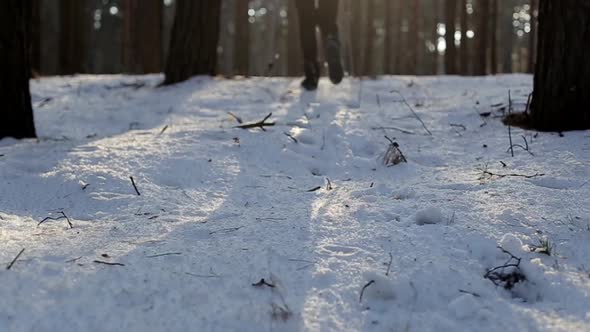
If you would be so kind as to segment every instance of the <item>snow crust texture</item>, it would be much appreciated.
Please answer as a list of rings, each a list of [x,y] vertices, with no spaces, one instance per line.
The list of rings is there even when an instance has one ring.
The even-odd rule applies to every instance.
[[[163,77],[155,76],[82,76],[42,79],[31,83],[39,141],[0,140],[0,281],[0,331],[540,331],[590,331],[590,132],[540,133],[512,129],[515,157],[509,153],[508,129],[500,123],[511,90],[515,110],[524,110],[533,77],[518,75],[477,78],[437,77],[385,77],[370,81],[346,79],[339,87],[322,80],[317,93],[301,92],[297,79],[263,78],[229,80],[198,77],[180,85],[157,88]],[[391,141],[396,141],[408,162],[388,168],[381,163]],[[234,126],[260,121],[271,112],[274,126],[244,130]]]

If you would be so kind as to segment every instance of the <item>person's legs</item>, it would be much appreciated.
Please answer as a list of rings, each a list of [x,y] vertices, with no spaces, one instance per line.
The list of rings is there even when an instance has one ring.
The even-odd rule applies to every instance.
[[[317,11],[315,5],[315,0],[297,0],[296,3],[298,14],[301,45],[303,50],[305,78],[301,85],[308,90],[314,90],[317,88],[319,77],[319,66],[317,58],[317,42],[316,37]]]
[[[337,21],[339,0],[319,0],[319,6],[317,18],[323,36],[326,52],[326,57],[329,67],[329,76],[331,81],[335,84],[341,83],[344,74],[341,61],[340,46],[338,35],[338,28]]]

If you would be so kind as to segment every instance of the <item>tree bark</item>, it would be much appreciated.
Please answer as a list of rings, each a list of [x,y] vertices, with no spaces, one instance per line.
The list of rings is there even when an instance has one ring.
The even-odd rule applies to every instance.
[[[3,103],[0,113],[0,139],[5,137],[24,138],[36,138],[29,86],[29,79],[31,75],[30,58],[30,35],[31,5],[30,0],[2,0],[0,4],[0,99]]]
[[[497,34],[498,24],[497,26],[498,14],[498,5],[497,0],[490,0],[491,2],[490,22],[491,26],[490,31],[491,29],[490,44],[490,54],[491,52],[490,62],[491,74],[496,74],[498,69],[498,63]]]
[[[375,30],[374,24],[375,14],[375,5],[374,0],[368,0],[367,3],[367,28],[365,38],[365,50],[363,69],[363,74],[369,76],[374,75],[374,60],[373,62],[374,57],[373,53]]]
[[[557,131],[590,129],[590,3],[586,0],[541,0],[539,10],[539,39],[538,52],[534,82],[534,90],[530,116],[531,124],[537,129],[549,131]]]
[[[287,54],[288,62],[288,76],[298,76],[302,74],[303,64],[303,57],[300,45],[301,45],[299,27],[297,8],[296,9],[295,2],[297,0],[288,0],[288,7],[287,12],[288,16],[288,56]]]
[[[59,47],[60,57],[60,74],[73,74],[83,72],[83,61],[84,57],[83,52],[85,51],[84,42],[84,1],[76,0],[59,0],[61,20]]]
[[[469,70],[469,38],[467,37],[468,27],[468,15],[466,7],[467,7],[467,0],[460,0],[460,9],[461,17],[460,15],[461,29],[460,57],[461,69],[461,75],[468,75],[470,71]]]
[[[124,42],[123,53],[123,61],[126,71],[136,74],[155,73],[161,72],[162,68],[162,42],[163,20],[163,4],[161,0],[124,0],[123,7],[125,13],[124,20],[123,38]]]
[[[250,74],[249,66],[250,54],[250,27],[248,9],[249,11],[249,1],[245,0],[236,0],[235,3],[236,6],[235,11],[235,27],[236,31],[235,36],[234,59],[234,74],[246,76]],[[291,3],[288,12],[289,10],[289,33],[291,34],[292,25],[291,24],[291,20],[292,16],[297,16],[296,8],[293,8],[293,12],[291,12]],[[296,44],[297,48],[300,44]]]
[[[480,75],[482,76],[487,74],[487,58],[489,39],[489,29],[488,24],[490,11],[489,0],[479,0],[477,4],[478,5],[476,9],[477,15],[478,28],[475,33],[477,42],[475,73],[476,75]]]
[[[532,73],[534,71],[534,67],[536,51],[537,27],[537,16],[535,15],[538,9],[538,0],[531,0],[531,7],[530,11],[531,19],[530,18],[531,29],[529,35],[529,45],[528,54],[529,56],[528,71]]]
[[[221,2],[217,0],[202,0],[198,1],[188,0],[177,0],[176,13],[172,33],[165,73],[164,85],[178,83],[196,75],[215,75],[216,69],[217,49],[219,37],[219,31]]]
[[[445,20],[446,32],[445,36],[446,44],[445,57],[444,55],[445,63],[445,70],[446,74],[453,75],[457,74],[456,50],[455,41],[456,12],[457,10],[457,0],[447,0],[445,4]]]

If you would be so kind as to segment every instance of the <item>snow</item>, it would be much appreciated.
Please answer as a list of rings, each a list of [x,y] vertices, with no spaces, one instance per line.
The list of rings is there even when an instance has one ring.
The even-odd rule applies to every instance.
[[[524,146],[525,138],[531,153],[515,147],[513,158],[508,151],[508,132],[498,118],[511,90],[516,109],[524,109],[533,78],[523,75],[471,78],[447,77],[383,77],[376,80],[346,80],[337,87],[322,79],[318,92],[301,92],[297,80],[282,78],[221,79],[199,77],[173,87],[156,87],[162,76],[82,76],[39,79],[31,83],[39,140],[0,140],[0,262],[8,265],[22,248],[26,249],[9,270],[0,268],[0,331],[270,331],[447,331],[590,331],[590,132],[538,133],[512,128],[513,140]],[[506,264],[511,255],[520,259],[518,270],[527,278],[508,290],[483,277],[489,270]],[[384,136],[396,141],[408,162],[389,167],[382,162],[390,143]],[[248,130],[234,128],[237,123],[229,111],[248,123],[260,121],[270,112],[277,126]],[[531,250],[544,238],[554,247],[550,256]],[[506,274],[516,271],[515,267],[496,270]],[[60,211],[67,215],[74,228],[69,228]],[[271,285],[252,286],[263,279]],[[134,179],[140,196],[135,192],[130,177]]]

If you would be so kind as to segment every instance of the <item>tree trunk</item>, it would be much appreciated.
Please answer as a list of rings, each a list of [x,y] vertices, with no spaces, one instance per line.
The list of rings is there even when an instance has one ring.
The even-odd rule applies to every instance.
[[[159,73],[162,69],[162,49],[161,45],[162,41],[163,21],[163,4],[161,0],[124,0],[123,7],[125,13],[124,20],[123,38],[124,42],[123,55],[123,61],[125,69],[131,73],[137,74],[154,73]]]
[[[177,0],[176,14],[174,22],[166,67],[164,84],[173,84],[186,80],[192,76],[199,75],[214,75],[216,71],[217,48],[219,38],[221,1],[215,0],[202,0],[198,1],[188,0]]]
[[[31,19],[30,24],[31,36],[30,34],[31,42],[31,56],[30,61],[32,72],[33,77],[38,76],[41,71],[41,38],[40,23],[41,25],[40,17],[41,11],[40,4],[40,0],[31,0]]]
[[[234,74],[247,76],[250,72],[249,68],[250,52],[250,28],[248,12],[249,8],[249,1],[245,0],[236,0],[235,3],[236,7],[235,12],[235,31],[234,64]],[[289,13],[295,16],[297,15],[295,7],[293,9],[293,13],[291,13],[291,7],[289,7]],[[291,20],[289,20],[289,33],[291,33]],[[297,48],[300,44],[296,44]]]
[[[590,129],[590,60],[590,7],[590,3],[586,0],[541,0],[539,10],[539,39],[533,98],[531,109],[531,122],[534,127],[541,130],[556,131]]]
[[[2,0],[0,4],[0,99],[3,104],[0,110],[0,139],[5,137],[26,138],[36,137],[29,86],[29,79],[31,74],[30,59],[30,36],[31,4],[30,0]]]
[[[374,21],[375,17],[375,5],[374,0],[368,0],[367,3],[367,26],[365,38],[365,42],[363,72],[364,75],[370,76],[374,75],[374,60],[373,52],[375,31]]]
[[[303,68],[303,57],[300,45],[301,45],[297,9],[295,5],[295,0],[288,0],[287,19],[288,17],[288,56],[287,54],[288,62],[288,76],[298,76],[302,74]]]
[[[482,76],[487,74],[487,55],[489,40],[489,32],[488,23],[490,11],[489,0],[479,0],[477,3],[477,7],[476,9],[477,15],[476,15],[478,24],[476,33],[477,47],[476,56],[475,75],[480,75]]]
[[[392,46],[392,39],[394,32],[395,27],[393,17],[394,14],[392,10],[392,1],[386,1],[385,4],[384,14],[385,16],[385,22],[384,24],[385,28],[384,39],[385,37],[384,46],[384,53],[383,68],[384,74],[393,74],[393,70]]]
[[[469,70],[469,38],[467,37],[468,25],[467,0],[460,0],[461,26],[461,33],[460,52],[461,74],[464,75],[469,75]]]
[[[83,72],[84,46],[84,32],[85,27],[84,22],[84,1],[76,0],[59,0],[61,20],[59,47],[60,57],[60,74],[73,74]]]
[[[534,67],[536,51],[537,27],[537,18],[536,14],[538,9],[538,0],[531,0],[531,7],[530,12],[531,20],[530,18],[531,29],[529,35],[529,46],[528,53],[529,57],[528,66],[528,71],[532,73],[534,71]]]
[[[497,0],[491,0],[491,6],[490,21],[491,25],[490,30],[491,30],[490,43],[490,51],[491,55],[490,60],[491,74],[496,74],[498,69],[497,32],[498,27],[497,23],[498,17],[498,5]]]
[[[457,74],[456,57],[455,36],[456,16],[457,4],[457,0],[447,0],[445,4],[445,22],[446,32],[445,37],[446,43],[445,58],[445,70],[446,74],[453,75]]]

